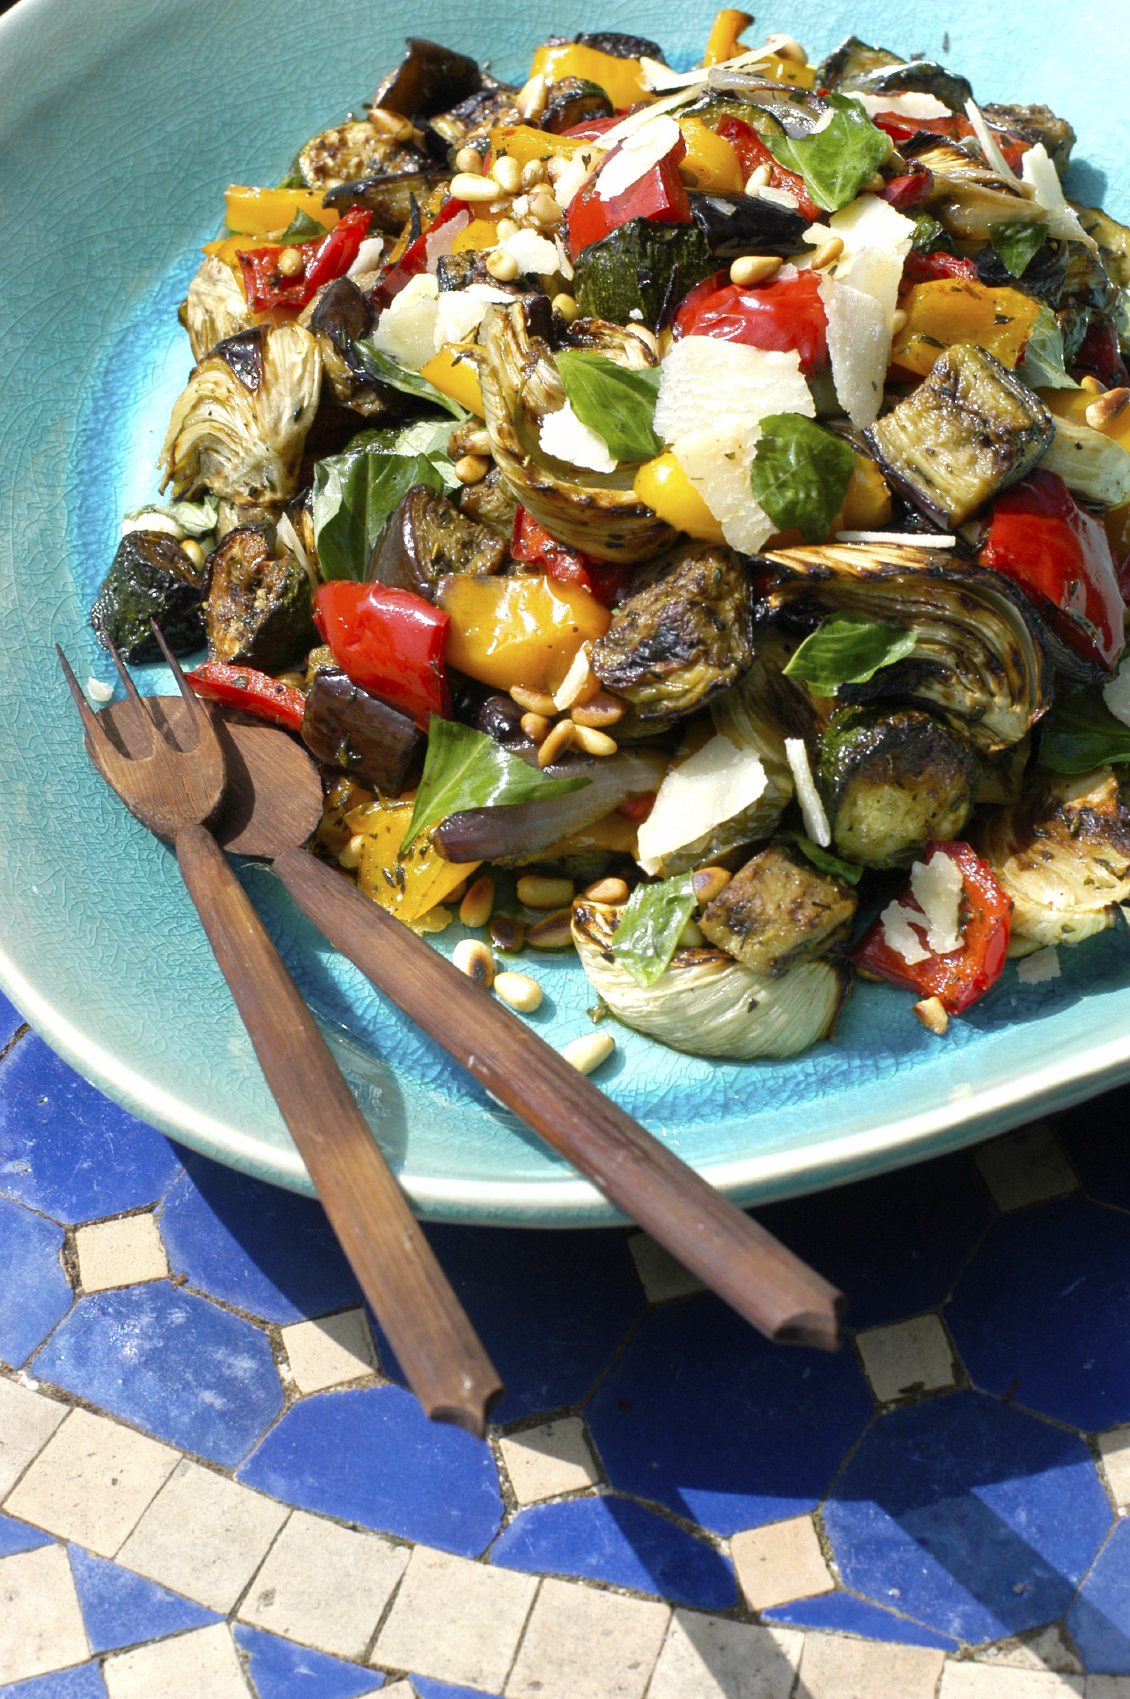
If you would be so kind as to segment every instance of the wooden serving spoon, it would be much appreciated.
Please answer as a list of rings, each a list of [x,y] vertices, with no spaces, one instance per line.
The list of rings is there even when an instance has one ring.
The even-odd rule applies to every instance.
[[[615,1204],[765,1335],[777,1341],[836,1349],[843,1297],[822,1278],[618,1107],[507,1008],[305,847],[321,809],[321,784],[309,755],[282,730],[241,718],[217,721],[225,746],[227,781],[223,810],[208,824],[219,842],[231,852],[269,860],[298,906],[329,940],[422,1029],[591,1181]],[[178,699],[168,700],[170,720],[182,709]]]

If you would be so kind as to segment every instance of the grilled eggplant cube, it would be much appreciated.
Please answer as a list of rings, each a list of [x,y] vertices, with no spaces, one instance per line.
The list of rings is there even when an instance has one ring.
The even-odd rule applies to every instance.
[[[705,937],[759,975],[776,978],[801,961],[824,957],[848,937],[857,902],[853,888],[843,880],[818,870],[786,841],[776,841],[746,863],[703,912],[698,923]]]
[[[373,550],[368,577],[388,588],[405,589],[432,601],[439,580],[451,572],[490,575],[500,571],[507,556],[506,544],[485,525],[473,522],[446,498],[422,484],[408,491],[392,515]]]
[[[993,497],[1029,473],[1055,439],[1055,421],[1036,395],[993,356],[973,344],[960,344],[942,353],[926,379],[890,412],[863,433],[887,478],[935,523],[947,531],[955,529]]]
[[[160,659],[160,650],[150,628],[150,620],[156,620],[174,654],[187,654],[203,646],[205,635],[203,604],[204,581],[202,572],[167,531],[136,530],[123,537],[91,611],[91,624],[104,647],[114,646],[128,664]]]
[[[273,558],[263,530],[245,525],[226,534],[207,562],[206,626],[210,661],[249,666],[268,673],[278,673],[302,657],[319,640],[313,623],[313,595],[310,577],[297,558],[288,552]]]
[[[421,753],[426,739],[411,720],[391,706],[357,686],[341,670],[328,668],[317,671],[307,697],[301,736],[316,759],[347,772],[369,788],[394,796],[399,794],[414,759]]]
[[[889,713],[869,708],[850,707],[836,710],[824,734],[820,749],[819,780],[837,853],[853,861],[884,868],[909,864],[931,839],[948,840],[958,837],[971,812],[978,780],[978,765],[968,744],[934,718],[918,709],[905,708]]]

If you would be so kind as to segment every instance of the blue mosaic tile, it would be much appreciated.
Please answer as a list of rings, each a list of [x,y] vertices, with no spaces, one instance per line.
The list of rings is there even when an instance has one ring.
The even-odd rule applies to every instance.
[[[0,994],[0,1048],[6,1046],[25,1023],[21,1014],[2,992]]]
[[[163,1281],[82,1298],[34,1361],[34,1373],[182,1448],[231,1466],[244,1457],[283,1405],[281,1388],[267,1337],[245,1321]]]
[[[319,1203],[195,1156],[167,1197],[160,1227],[173,1271],[187,1274],[189,1283],[226,1302],[275,1323],[286,1324],[362,1301],[360,1290]]]
[[[19,1042],[0,1065],[0,1192],[69,1225],[156,1202],[182,1166],[179,1150],[162,1135],[110,1101],[55,1055],[38,1037],[30,1035]]]
[[[110,1561],[93,1555],[72,1544],[68,1551],[92,1652],[101,1653],[164,1637],[188,1629],[206,1626],[223,1619],[213,1612]]]
[[[848,1592],[837,1591],[766,1610],[760,1620],[856,1635],[867,1639],[917,1645],[949,1651],[957,1650],[959,1643],[956,1639],[933,1631]]]
[[[1000,1217],[959,1284],[946,1316],[971,1380],[980,1387],[1087,1431],[1098,1431],[1130,1419],[1130,1217],[1076,1196]]]
[[[1123,1520],[1117,1524],[1110,1540],[1092,1569],[1067,1615],[1067,1625],[1087,1669],[1093,1672],[1124,1674],[1130,1671],[1130,1522]]]
[[[785,1349],[768,1343],[717,1298],[708,1294],[661,1308],[648,1315],[590,1402],[588,1419],[612,1486],[655,1502],[721,1535],[812,1510],[827,1490],[838,1467],[872,1416],[872,1399],[851,1354]]]
[[[68,1311],[74,1298],[59,1258],[64,1236],[62,1228],[0,1197],[0,1359],[13,1367],[20,1367]]]
[[[489,1694],[481,1690],[448,1684],[437,1680],[416,1675],[410,1675],[410,1682],[419,1699],[499,1699],[498,1695]]]
[[[443,1224],[426,1229],[438,1259],[507,1387],[503,1398],[491,1413],[491,1421],[502,1424],[579,1402],[607,1363],[644,1301],[624,1232],[614,1231],[541,1232],[533,1230],[468,1228]],[[388,1341],[374,1322],[382,1364],[392,1378],[404,1380]]]
[[[824,1507],[823,1518],[843,1580],[851,1589],[899,1610],[941,1632],[974,1643],[1011,1636],[1061,1617],[1111,1525],[1111,1511],[1085,1444],[1074,1435],[969,1390],[897,1410],[880,1418],[864,1437]]]
[[[848,1296],[847,1322],[856,1329],[893,1321],[938,1305],[947,1297],[967,1259],[994,1215],[991,1202],[970,1155],[964,1152],[815,1195],[809,1195],[756,1210],[757,1219]]]
[[[727,1610],[737,1602],[732,1565],[709,1545],[628,1499],[599,1497],[535,1506],[520,1513],[498,1540],[491,1553],[492,1563],[527,1572],[589,1577],[705,1610]]]
[[[0,1686],[0,1694],[6,1699],[107,1699],[106,1690],[99,1666],[92,1662],[14,1684]]]
[[[288,1641],[266,1632],[236,1622],[232,1627],[236,1644],[247,1658],[247,1669],[259,1699],[355,1699],[377,1691],[385,1684],[383,1674]]]
[[[1061,1117],[1057,1124],[1057,1133],[1080,1178],[1086,1192],[1096,1200],[1130,1210],[1130,1143],[1125,1135],[1130,1119],[1130,1088],[1128,1084],[1089,1102],[1083,1115]]]
[[[489,1447],[453,1425],[428,1422],[414,1396],[395,1385],[313,1395],[293,1406],[238,1472],[241,1480],[287,1502],[465,1556],[479,1556],[497,1532],[502,1510],[496,1468]]]
[[[0,1513],[0,1558],[31,1550],[52,1543],[50,1536],[31,1526],[6,1515]]]

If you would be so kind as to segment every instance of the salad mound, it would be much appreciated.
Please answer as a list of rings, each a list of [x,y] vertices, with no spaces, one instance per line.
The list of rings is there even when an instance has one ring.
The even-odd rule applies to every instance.
[[[196,363],[172,414],[160,462],[169,499],[129,515],[91,620],[128,661],[154,658],[151,615],[179,654],[208,649],[188,677],[198,693],[287,726],[323,765],[326,807],[314,849],[409,926],[435,933],[459,916],[502,952],[573,948],[608,1012],[678,1050],[742,1058],[791,1056],[832,1032],[855,971],[909,990],[922,1023],[937,1035],[995,983],[1010,955],[1030,981],[1058,974],[1057,950],[1119,924],[1130,895],[1130,822],[1121,785],[1130,753],[1130,661],[1123,661],[1130,568],[1130,230],[1064,192],[1074,131],[1044,105],[978,105],[964,77],[850,38],[816,67],[788,34],[749,48],[743,12],[717,15],[700,65],[677,73],[654,42],[607,31],[546,40],[519,89],[439,44],[414,38],[370,105],[307,141],[279,187],[235,186],[180,313]],[[496,963],[481,944],[461,956],[489,989]]]

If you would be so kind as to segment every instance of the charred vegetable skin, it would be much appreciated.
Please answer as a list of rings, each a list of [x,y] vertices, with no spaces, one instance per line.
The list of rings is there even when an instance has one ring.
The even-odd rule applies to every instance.
[[[316,759],[350,774],[370,788],[394,796],[399,794],[414,760],[422,754],[425,738],[410,718],[353,683],[344,672],[334,669],[318,670],[307,696],[300,735]]]
[[[507,554],[505,543],[485,525],[476,523],[441,495],[421,484],[409,491],[393,513],[374,550],[369,569],[369,577],[386,588],[407,590],[431,600],[441,578],[450,573],[495,574],[503,568]]]
[[[248,526],[228,532],[206,562],[207,588],[206,618],[209,660],[244,665],[269,673],[280,672],[304,656],[318,640],[313,621],[313,594],[310,576],[292,554],[273,557],[262,529]]]
[[[114,646],[128,664],[162,658],[150,627],[151,619],[158,623],[170,648],[178,655],[192,652],[204,644],[203,575],[168,531],[130,531],[121,541],[91,611],[91,624],[104,647]]]
[[[698,923],[705,937],[761,976],[778,977],[800,961],[826,956],[847,941],[856,907],[856,892],[844,881],[819,871],[786,841],[775,842],[746,863],[703,912]]]
[[[909,864],[931,839],[954,839],[961,833],[971,812],[978,782],[978,765],[967,743],[931,716],[916,709],[881,710],[848,706],[834,713],[820,742],[819,781],[837,855],[881,869]]]

